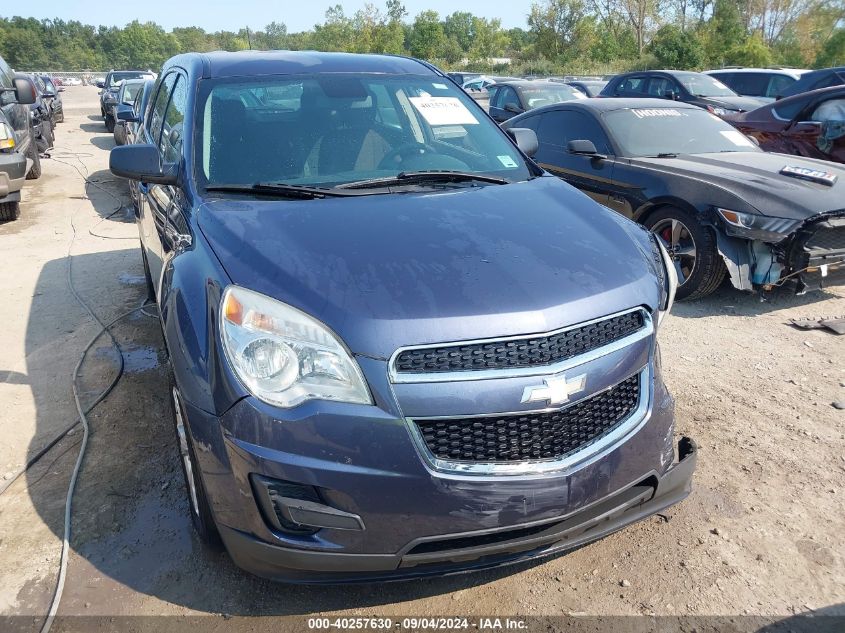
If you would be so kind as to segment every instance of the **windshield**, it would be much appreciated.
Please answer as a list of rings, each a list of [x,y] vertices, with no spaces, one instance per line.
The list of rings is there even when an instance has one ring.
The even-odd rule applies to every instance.
[[[703,97],[737,96],[737,94],[721,82],[711,76],[697,73],[679,73],[674,76],[692,95]]]
[[[141,82],[128,82],[122,85],[122,102],[129,104],[133,103],[138,92],[142,89],[144,84]]]
[[[470,97],[448,80],[430,76],[367,74],[322,74],[313,76],[240,78],[201,81],[196,116],[197,178],[202,186],[225,184],[249,185],[264,182],[328,187],[420,171],[456,171],[500,177],[510,182],[528,179],[532,172],[502,130],[488,119]]]
[[[533,109],[548,105],[576,99],[582,99],[586,98],[584,94],[572,87],[567,85],[558,85],[550,84],[549,86],[535,87],[520,87],[519,89],[524,101],[527,105],[528,109]]]
[[[696,108],[667,108],[659,108],[618,110],[604,113],[603,118],[613,138],[622,150],[622,155],[632,157],[655,156],[663,154],[691,154],[748,151],[761,151],[746,136],[718,117],[702,109]]]
[[[122,81],[130,79],[137,79],[150,77],[148,73],[127,71],[123,71],[121,72],[115,72],[110,75],[109,87],[115,87]]]

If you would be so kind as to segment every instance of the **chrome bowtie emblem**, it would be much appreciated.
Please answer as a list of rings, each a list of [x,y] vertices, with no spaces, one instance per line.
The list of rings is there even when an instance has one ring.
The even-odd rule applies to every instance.
[[[546,401],[550,405],[559,405],[568,402],[570,397],[575,394],[584,390],[586,383],[586,374],[581,375],[567,380],[566,375],[561,375],[550,378],[544,379],[544,385],[525,387],[521,401],[523,403]]]

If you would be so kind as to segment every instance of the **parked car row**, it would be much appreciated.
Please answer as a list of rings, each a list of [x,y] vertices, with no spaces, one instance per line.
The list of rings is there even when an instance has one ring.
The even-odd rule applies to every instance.
[[[103,81],[97,81],[97,87],[100,88],[100,108],[106,128],[110,132],[114,132],[116,119],[116,108],[120,102],[119,99],[119,93],[123,82],[128,80],[145,79],[155,79],[156,75],[152,71],[132,70],[113,70],[107,73]]]
[[[53,145],[55,124],[64,119],[61,98],[49,77],[13,72],[0,56],[0,221],[16,220],[20,214],[21,191],[26,180],[37,179],[41,174],[40,155]]]

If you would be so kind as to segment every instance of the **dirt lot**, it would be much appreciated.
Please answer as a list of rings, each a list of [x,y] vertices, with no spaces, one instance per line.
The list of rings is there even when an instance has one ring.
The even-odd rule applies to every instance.
[[[92,435],[75,499],[72,548],[61,616],[205,615],[201,630],[307,629],[303,618],[247,620],[236,616],[299,616],[324,613],[388,616],[429,615],[565,616],[570,615],[760,616],[784,618],[809,611],[845,615],[845,412],[831,405],[845,399],[845,338],[819,331],[801,332],[786,325],[787,318],[845,314],[845,286],[802,297],[778,294],[768,301],[724,287],[708,300],[678,305],[660,332],[666,378],[677,401],[678,432],[693,436],[701,446],[693,496],[677,507],[580,550],[543,562],[473,575],[374,586],[302,587],[275,585],[243,574],[224,555],[207,552],[192,535],[172,430],[167,425],[164,359],[157,321],[138,313],[113,328],[123,351],[126,372],[115,391],[91,414]],[[70,376],[82,349],[98,328],[74,299],[68,287],[69,264],[78,293],[104,322],[141,303],[143,280],[136,228],[131,220],[125,183],[112,179],[106,168],[111,140],[98,116],[95,88],[79,87],[65,91],[66,122],[58,128],[56,151],[43,163],[45,176],[27,186],[21,221],[0,226],[0,283],[6,314],[0,336],[0,490],[14,481],[0,497],[0,617],[12,630],[35,631],[41,626],[56,580],[65,493],[82,433],[70,434],[20,477],[14,477],[26,461],[75,419]],[[83,365],[82,381],[89,399],[108,383],[117,367],[117,356],[102,340]],[[60,619],[59,630],[151,628],[153,620]],[[759,621],[732,617],[733,630],[754,630]],[[549,620],[543,627],[571,629],[572,620]]]

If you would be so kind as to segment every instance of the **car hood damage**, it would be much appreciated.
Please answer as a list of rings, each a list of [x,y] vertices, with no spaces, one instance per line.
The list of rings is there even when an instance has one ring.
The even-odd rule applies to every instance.
[[[666,178],[678,177],[708,183],[722,189],[725,196],[735,199],[734,207],[729,200],[723,204],[733,210],[789,219],[804,220],[823,213],[842,208],[845,200],[845,168],[829,162],[782,154],[755,152],[730,152],[714,154],[682,154],[674,158],[632,158],[632,164],[662,172]],[[800,167],[831,173],[837,177],[833,185],[805,180],[793,175],[781,173],[786,167]],[[720,204],[714,199],[713,204]]]
[[[340,335],[354,353],[385,359],[400,346],[543,332],[645,304],[655,310],[659,295],[646,232],[551,176],[522,183],[361,197],[296,200],[217,198],[205,202],[198,214],[198,225],[233,282],[288,303],[320,319]]]

